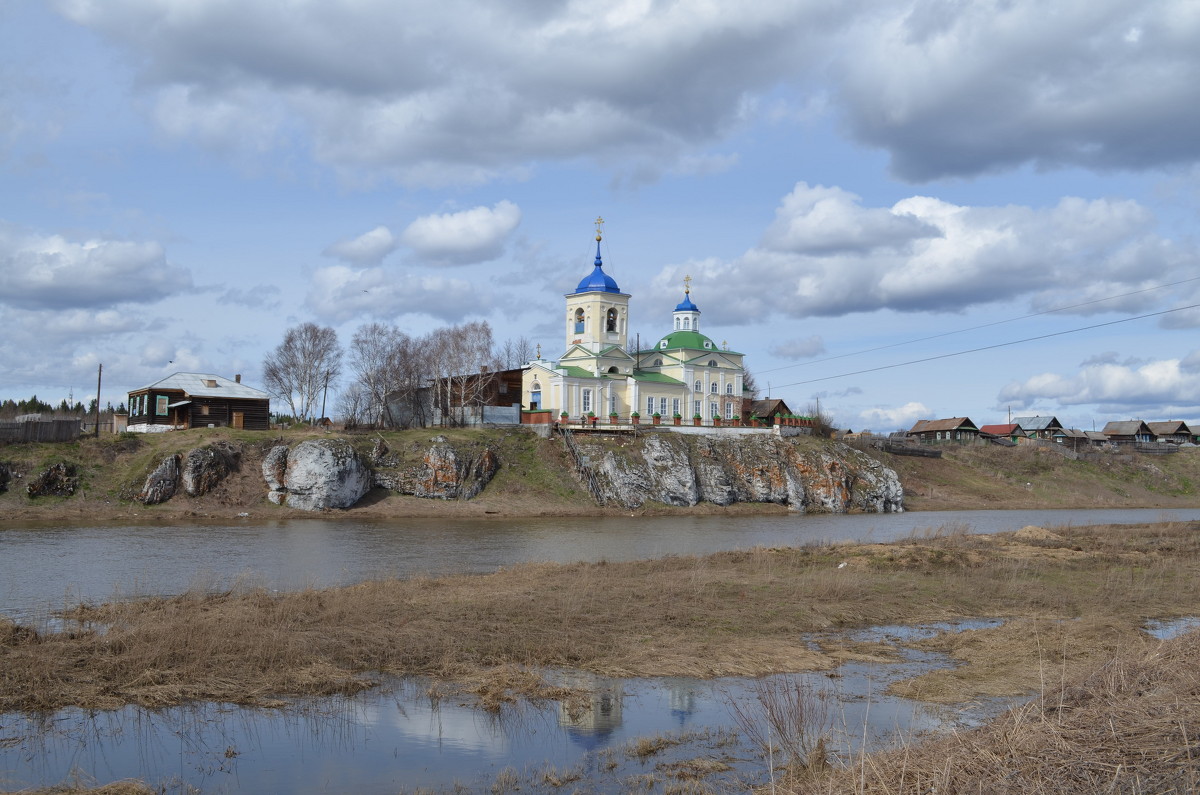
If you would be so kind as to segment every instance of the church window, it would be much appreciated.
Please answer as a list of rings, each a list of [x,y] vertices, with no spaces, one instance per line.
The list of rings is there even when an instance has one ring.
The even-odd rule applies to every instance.
[[[611,308],[607,311],[606,328],[607,332],[617,332],[617,311],[615,308]]]
[[[719,417],[719,407],[718,403],[714,402],[710,402],[709,406],[710,408],[710,417]]]
[[[734,402],[726,402],[725,407],[725,419],[732,419],[733,415]]]
[[[609,414],[614,416],[617,412],[617,398],[616,394],[610,391],[609,400]]]
[[[668,340],[664,339],[660,342],[660,349],[666,349],[668,344]]]
[[[683,321],[683,327],[686,331],[690,329],[690,319],[688,318],[684,318]]]
[[[696,380],[694,384],[694,391],[699,392],[703,390],[703,386],[701,380]]]
[[[700,400],[694,400],[694,407],[693,414],[701,414],[702,403]]]
[[[592,410],[592,389],[582,389],[582,410],[585,414]]]
[[[734,387],[733,383],[728,383],[726,386],[726,395],[732,395]]]
[[[709,360],[708,362],[708,366],[711,367],[716,368],[718,365],[716,361],[717,360]]]
[[[710,384],[710,392],[714,394],[718,393],[719,389],[718,385],[716,381],[715,381]]]
[[[654,412],[655,400],[653,396],[647,396],[647,414],[651,416]]]
[[[680,414],[681,402],[679,398],[674,398],[672,401],[672,410],[673,414]]]
[[[712,346],[712,345],[711,341],[706,340],[704,343],[704,347],[709,350]]]
[[[665,397],[661,397],[659,403],[659,413],[663,415],[667,415],[667,403],[668,399]]]
[[[652,366],[662,366],[663,364],[663,359],[661,358],[656,358],[654,361]]]
[[[607,372],[611,374],[615,374],[619,372],[618,368],[615,366],[611,366],[608,370]]]
[[[680,330],[681,326],[680,318],[676,317],[674,322],[675,324],[675,330]]]
[[[584,333],[585,327],[585,314],[583,308],[578,308],[575,313],[575,320],[574,333],[579,334]]]
[[[534,381],[531,386],[531,391],[540,392],[542,388],[539,381]]]

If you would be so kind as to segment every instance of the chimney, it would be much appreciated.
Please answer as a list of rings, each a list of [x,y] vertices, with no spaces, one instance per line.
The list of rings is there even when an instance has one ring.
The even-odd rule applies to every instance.
[[[235,377],[235,382],[239,384],[241,383],[241,374],[236,374]]]

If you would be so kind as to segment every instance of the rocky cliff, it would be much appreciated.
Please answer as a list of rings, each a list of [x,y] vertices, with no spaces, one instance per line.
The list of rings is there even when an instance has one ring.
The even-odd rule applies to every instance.
[[[636,508],[650,502],[689,507],[705,501],[725,506],[737,502],[758,502],[782,504],[799,511],[835,513],[851,511],[878,512],[902,512],[903,490],[896,473],[868,455],[843,444],[817,441],[807,437],[785,439],[769,435],[741,436],[690,435],[659,433],[617,444],[577,439],[580,472],[600,503]]]

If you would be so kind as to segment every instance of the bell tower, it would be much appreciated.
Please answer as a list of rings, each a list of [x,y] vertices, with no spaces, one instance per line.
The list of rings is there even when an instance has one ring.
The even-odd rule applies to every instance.
[[[567,352],[578,346],[594,355],[614,346],[623,350],[627,344],[629,295],[622,293],[614,279],[604,272],[600,247],[602,236],[603,219],[598,217],[596,221],[596,254],[592,272],[580,281],[575,291],[566,295],[565,339]]]

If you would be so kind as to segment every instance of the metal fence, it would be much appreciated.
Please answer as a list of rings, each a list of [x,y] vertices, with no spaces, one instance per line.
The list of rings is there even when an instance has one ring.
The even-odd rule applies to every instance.
[[[76,418],[67,420],[29,421],[24,422],[0,421],[0,442],[9,443],[34,442],[55,442],[72,441],[80,437],[81,423]]]

